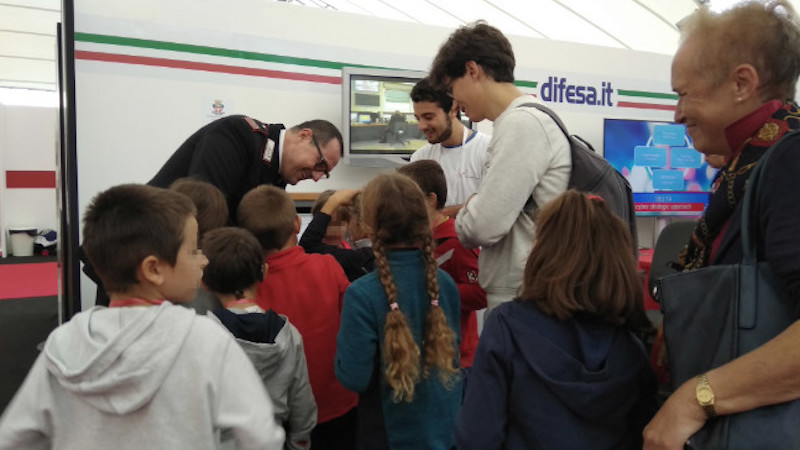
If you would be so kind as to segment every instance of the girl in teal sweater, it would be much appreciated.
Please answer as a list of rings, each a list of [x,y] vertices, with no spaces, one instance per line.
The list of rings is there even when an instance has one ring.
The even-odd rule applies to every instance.
[[[362,216],[372,238],[376,270],[352,283],[345,294],[340,329],[337,340],[336,376],[345,387],[360,394],[358,449],[407,448],[450,449],[453,444],[453,425],[460,405],[461,383],[459,370],[460,304],[457,288],[450,276],[438,269],[434,258],[430,224],[422,192],[410,178],[399,174],[383,174],[366,185],[362,197]]]

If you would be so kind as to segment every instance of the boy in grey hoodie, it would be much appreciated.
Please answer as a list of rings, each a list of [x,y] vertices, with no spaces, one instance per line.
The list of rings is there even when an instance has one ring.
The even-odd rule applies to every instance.
[[[189,309],[170,304],[188,302],[194,298],[207,260],[197,246],[197,224],[193,203],[182,194],[148,186],[131,184],[113,187],[95,197],[84,216],[83,247],[110,295],[110,307],[96,307],[81,313],[52,332],[28,376],[0,420],[0,450],[36,447],[96,449],[127,449],[158,448],[181,449],[215,449],[218,445],[218,430],[230,429],[241,449],[280,449],[285,432],[275,424],[271,403],[249,359],[221,326]]]
[[[284,427],[287,437],[284,448],[293,450],[308,449],[310,445],[310,435],[317,422],[317,408],[309,382],[308,373],[302,338],[297,330],[286,317],[271,310],[264,311],[254,301],[258,284],[265,276],[267,269],[260,243],[249,231],[234,227],[223,227],[208,232],[202,241],[202,247],[210,261],[203,274],[203,286],[216,297],[216,305],[210,317],[217,318],[231,332],[255,366],[273,402],[276,421]]]

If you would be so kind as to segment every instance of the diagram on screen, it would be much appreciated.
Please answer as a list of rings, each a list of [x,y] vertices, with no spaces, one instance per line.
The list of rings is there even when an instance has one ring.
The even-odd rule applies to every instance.
[[[606,118],[604,122],[604,156],[629,182],[633,191],[636,210],[638,215],[678,215],[697,216],[705,210],[716,172],[704,160],[703,155],[694,148],[683,124],[668,122]]]
[[[634,151],[634,163],[631,170],[633,179],[638,179],[635,173],[644,170],[645,181],[651,184],[650,188],[633,189],[638,192],[657,191],[676,191],[699,190],[699,187],[687,186],[689,180],[685,180],[686,170],[698,170],[703,164],[702,155],[691,147],[685,132],[684,124],[655,124],[653,128],[653,133],[645,145],[635,146]]]

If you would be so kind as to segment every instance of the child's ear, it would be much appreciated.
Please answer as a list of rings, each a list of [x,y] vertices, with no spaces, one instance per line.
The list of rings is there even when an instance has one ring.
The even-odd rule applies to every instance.
[[[301,228],[302,222],[302,221],[299,215],[297,215],[295,219],[294,229],[294,233],[295,235],[299,234]]]
[[[143,259],[137,269],[137,277],[140,281],[144,281],[157,286],[161,286],[164,282],[163,262],[155,255],[149,255]]]
[[[435,192],[430,192],[425,196],[426,203],[431,210],[437,210],[438,197]]]

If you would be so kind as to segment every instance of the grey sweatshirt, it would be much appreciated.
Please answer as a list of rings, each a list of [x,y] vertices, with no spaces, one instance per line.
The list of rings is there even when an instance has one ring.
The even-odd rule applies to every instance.
[[[0,449],[13,449],[47,446],[58,449],[74,448],[78,449],[214,449],[218,446],[217,430],[231,428],[241,448],[264,449],[281,449],[285,432],[275,423],[271,403],[256,372],[245,354],[226,330],[207,318],[198,316],[191,310],[165,302],[159,306],[110,308],[96,307],[77,315],[51,333],[40,356],[0,420]]]
[[[535,227],[529,211],[524,207],[532,194],[536,204],[541,206],[567,190],[572,164],[568,141],[555,122],[546,114],[533,107],[517,107],[534,100],[531,96],[523,95],[513,100],[494,122],[492,136],[488,150],[487,169],[476,192],[458,214],[455,225],[459,239],[466,248],[482,247],[479,259],[479,282],[486,291],[489,309],[515,297],[521,285],[523,271],[534,241]]]
[[[257,328],[266,328],[271,316],[261,312],[256,313],[230,313],[227,320],[239,319],[238,328],[230,331],[235,335],[247,336],[254,340],[235,338],[252,362],[271,398],[277,423],[284,426],[286,436],[285,449],[298,450],[309,448],[311,432],[317,423],[317,408],[310,384],[302,337],[286,316],[281,315],[284,324],[274,336],[273,342],[257,342]],[[216,321],[220,321],[214,313],[209,312],[208,316]]]

